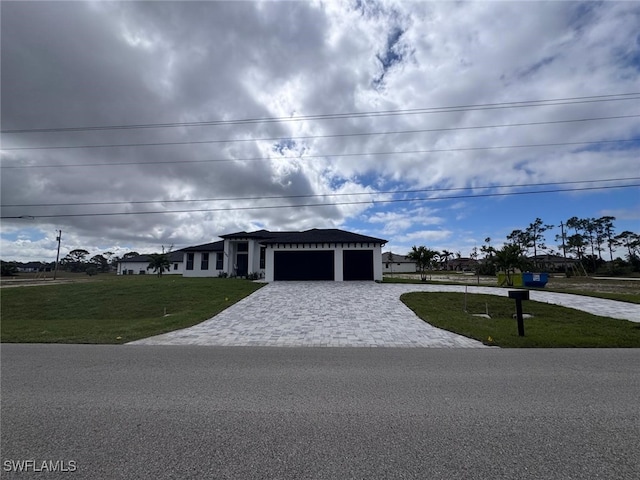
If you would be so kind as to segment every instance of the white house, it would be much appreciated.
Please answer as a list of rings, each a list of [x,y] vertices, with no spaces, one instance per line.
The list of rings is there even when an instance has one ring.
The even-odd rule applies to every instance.
[[[386,252],[382,254],[382,265],[383,273],[414,273],[417,271],[415,262],[406,256],[392,253],[393,252]]]
[[[382,280],[381,248],[387,242],[385,240],[336,229],[313,229],[300,232],[272,232],[265,230],[250,232],[239,232],[220,236],[222,241],[195,246],[182,249],[184,257],[184,276],[201,277],[225,275],[242,277],[255,274],[269,281],[292,280]]]
[[[148,268],[148,266],[151,260],[149,255],[138,255],[136,256],[127,258],[119,261],[117,267],[117,275],[127,275],[150,274],[154,273],[153,270]],[[183,274],[183,254],[181,250],[169,253],[170,270],[163,272],[163,274],[175,274],[179,275]]]

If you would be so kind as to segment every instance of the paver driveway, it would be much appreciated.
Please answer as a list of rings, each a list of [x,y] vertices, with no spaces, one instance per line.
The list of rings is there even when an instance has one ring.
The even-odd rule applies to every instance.
[[[336,346],[393,347],[485,347],[482,343],[432,326],[424,322],[400,301],[401,294],[412,291],[464,291],[465,287],[457,285],[381,284],[372,282],[276,282],[267,285],[209,320],[192,327],[136,341],[129,344],[260,346]],[[598,314],[640,321],[640,305],[562,294],[533,291],[531,295],[532,300],[561,304]],[[507,290],[489,287],[468,287],[468,292],[507,295]]]

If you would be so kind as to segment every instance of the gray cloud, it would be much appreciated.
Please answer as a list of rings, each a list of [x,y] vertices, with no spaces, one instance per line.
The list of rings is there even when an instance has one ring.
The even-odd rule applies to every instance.
[[[636,90],[639,70],[629,46],[637,33],[638,7],[632,3],[576,4],[565,2],[539,3],[387,3],[323,4],[307,2],[2,2],[2,129],[188,122],[401,109],[606,94]],[[2,165],[108,164],[100,167],[2,169],[2,216],[228,208],[303,203],[305,199],[270,200],[263,197],[321,194],[382,188],[443,187],[573,179],[579,164],[585,177],[626,175],[633,150],[603,152],[576,152],[574,147],[537,150],[504,150],[333,157],[321,155],[416,150],[620,138],[637,134],[637,123],[620,121],[531,127],[297,140],[278,152],[277,141],[260,141],[110,148],[2,151]],[[637,108],[632,101],[568,106],[291,122],[264,122],[256,124],[1,135],[3,148],[51,145],[89,145],[180,142],[309,136],[545,121],[551,119],[628,114]],[[258,228],[287,229],[338,226],[367,216],[369,205],[306,208],[91,217],[37,218],[35,224],[44,231],[62,227],[89,244],[132,245],[139,249],[172,243],[180,246],[208,241],[229,230]],[[40,203],[133,202],[145,200],[158,203],[17,208],[7,205]],[[247,200],[171,204],[165,200],[253,197]],[[24,221],[3,221],[5,231],[23,228]],[[411,213],[404,210],[398,225],[408,229]],[[17,252],[11,241],[2,248]],[[265,156],[271,160],[242,161]],[[191,163],[217,159],[225,162]],[[108,165],[136,161],[135,165]],[[177,162],[148,165],[144,162]]]

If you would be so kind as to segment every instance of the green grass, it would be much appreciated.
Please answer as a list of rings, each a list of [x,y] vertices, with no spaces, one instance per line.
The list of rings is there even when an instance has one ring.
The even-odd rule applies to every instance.
[[[524,319],[525,337],[518,337],[517,322],[511,317],[515,311],[515,301],[505,297],[475,294],[467,294],[467,314],[464,310],[464,293],[432,293],[416,292],[402,295],[400,299],[423,320],[434,326],[478,340],[488,345],[504,347],[542,347],[546,348],[559,347],[640,347],[640,324],[628,321],[596,316],[588,313],[564,307],[531,301],[523,302],[523,312],[533,314],[534,318]],[[492,319],[471,316],[474,313],[485,313],[487,306]]]
[[[629,303],[640,304],[640,293],[610,292],[598,292],[583,290],[579,290],[567,289],[551,287],[552,288],[531,288],[531,290],[545,291],[552,292],[586,296],[592,297],[626,302]]]
[[[556,281],[558,280],[553,278],[545,288],[529,288],[532,290],[571,294],[620,301],[637,304],[640,304],[640,290],[633,284],[620,286],[616,285],[612,287],[605,281],[591,280],[591,283],[599,282],[601,284],[610,288],[618,288],[625,291],[600,291],[588,290],[588,285],[584,285],[581,289],[578,283],[578,289],[570,288]],[[469,276],[467,282],[456,282],[436,280],[427,280],[425,283],[418,278],[401,278],[384,276],[383,283],[427,284],[442,285],[463,285],[476,286],[476,277]],[[483,284],[479,286],[502,288],[523,288],[521,287],[500,287],[496,284],[492,285]]]
[[[112,276],[94,277],[100,281],[94,281],[55,285],[5,288],[0,292],[0,338],[2,342],[47,343],[91,343],[118,344],[194,325],[211,317],[260,288],[260,284],[238,279],[198,278],[185,278],[174,276]]]

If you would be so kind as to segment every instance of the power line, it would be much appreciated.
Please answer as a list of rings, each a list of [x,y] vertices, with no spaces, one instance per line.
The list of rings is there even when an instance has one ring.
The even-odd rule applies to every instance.
[[[223,197],[195,199],[157,200],[135,201],[91,202],[65,203],[31,204],[4,204],[3,207],[35,207],[80,206],[115,205],[152,204],[157,203],[191,203],[225,201],[251,200],[317,198],[324,197],[343,197],[347,196],[370,195],[400,194],[434,192],[443,192],[467,190],[475,190],[505,188],[536,187],[543,186],[598,183],[620,181],[625,181],[640,180],[640,177],[629,177],[625,178],[620,178],[589,180],[554,182],[501,185],[462,187],[397,190],[366,192],[335,193],[319,194],[289,195],[259,196],[261,197]]]
[[[616,94],[522,101],[463,105],[440,107],[431,107],[412,109],[388,110],[310,115],[302,116],[252,118],[245,119],[217,120],[194,122],[181,122],[95,126],[57,127],[26,129],[16,129],[0,130],[0,133],[8,134],[27,133],[47,133],[136,129],[206,126],[233,125],[264,123],[276,123],[313,120],[325,120],[387,116],[458,112],[463,111],[548,106],[602,102],[640,99],[640,92]]]
[[[36,215],[4,216],[0,217],[0,219],[26,219],[49,218],[87,217],[106,216],[143,215],[159,214],[215,212],[232,211],[277,209],[290,208],[321,207],[366,204],[381,204],[432,201],[472,198],[495,197],[518,195],[526,195],[567,192],[573,192],[593,190],[601,190],[625,188],[640,187],[640,184],[593,187],[588,187],[569,189],[558,189],[520,192],[461,195],[434,198],[428,197],[401,199],[357,201],[325,203],[290,205],[257,206],[243,207],[225,207],[218,208],[160,211],[122,212],[92,213],[66,214]]]
[[[301,140],[366,136],[424,133],[435,132],[495,128],[515,127],[545,125],[623,119],[640,117],[636,115],[626,115],[562,120],[539,122],[532,122],[508,124],[456,127],[378,132],[367,132],[340,134],[314,135],[305,136],[238,139],[207,140],[171,142],[158,142],[118,144],[84,145],[41,146],[33,147],[17,147],[3,148],[4,151],[47,150],[75,149],[117,148],[161,146],[196,145],[207,144],[253,142],[264,141]]]
[[[499,149],[548,147],[602,144],[616,143],[639,142],[640,138],[623,139],[577,142],[569,142],[494,146],[478,147],[465,147],[445,149],[429,149],[404,151],[362,152],[335,154],[322,154],[275,157],[271,156],[263,157],[235,158],[196,160],[168,160],[140,162],[136,161],[128,162],[112,162],[73,164],[53,164],[45,165],[41,164],[23,165],[1,165],[0,169],[59,168],[138,165],[179,164],[210,163],[259,161],[276,160],[297,160],[332,157],[345,157],[412,154],[437,153],[468,151],[478,151]]]

